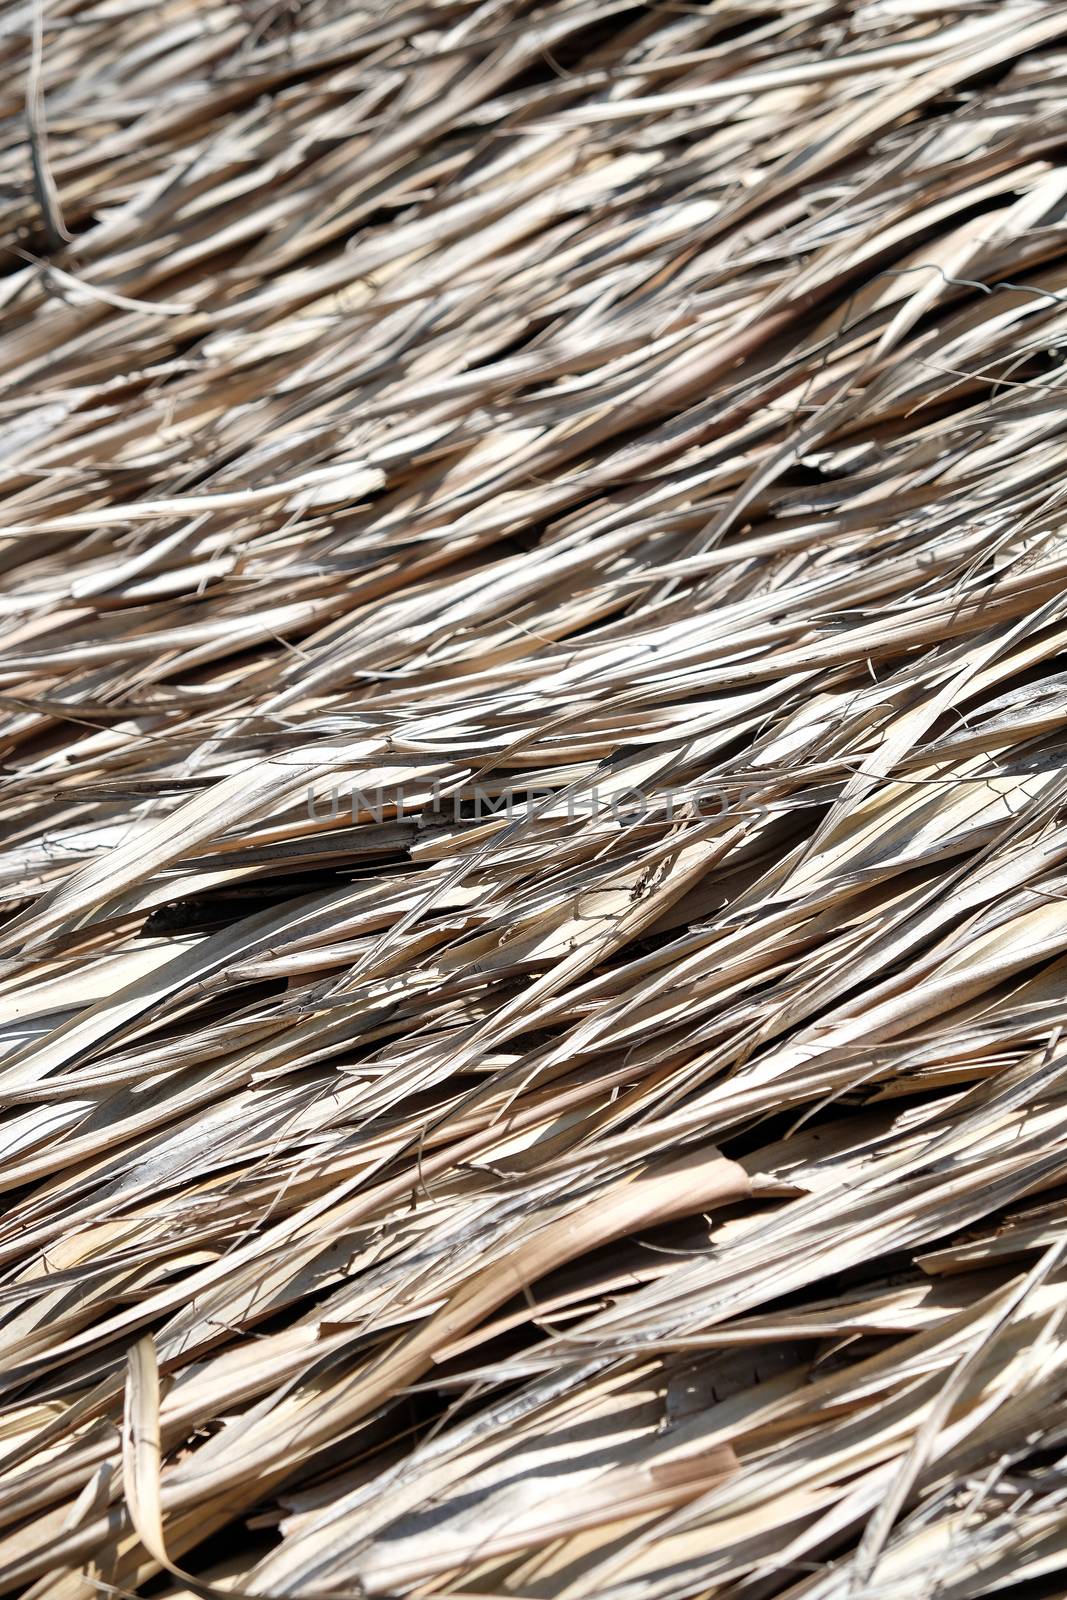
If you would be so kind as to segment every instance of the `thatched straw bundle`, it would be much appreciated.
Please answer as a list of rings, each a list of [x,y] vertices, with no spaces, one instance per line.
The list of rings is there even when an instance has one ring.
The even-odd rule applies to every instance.
[[[2,846],[1,850],[0,1593],[74,1600],[121,1594],[648,1600],[1019,1595],[1067,1566],[1067,612],[1063,469],[1067,456],[1067,11],[1059,0],[809,1],[421,0],[37,0],[3,7],[0,324]]]

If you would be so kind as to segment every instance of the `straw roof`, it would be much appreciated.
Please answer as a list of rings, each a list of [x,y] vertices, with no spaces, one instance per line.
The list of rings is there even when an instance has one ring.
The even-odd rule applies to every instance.
[[[344,0],[10,0],[0,11],[0,561],[0,1154],[0,1594],[66,1600],[115,1595],[422,1596],[448,1600],[849,1600],[1015,1593],[1067,1566],[1067,788],[1066,405],[1067,10],[1055,0],[693,0]]]

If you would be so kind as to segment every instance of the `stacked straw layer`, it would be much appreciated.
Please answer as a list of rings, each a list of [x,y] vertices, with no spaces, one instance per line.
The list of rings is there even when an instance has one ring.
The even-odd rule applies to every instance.
[[[432,1597],[436,1600],[879,1600],[1050,1592],[1067,1560],[1067,491],[1067,9],[1057,0],[768,1],[37,0],[0,9],[0,1545],[0,1594],[59,1600],[115,1596]]]

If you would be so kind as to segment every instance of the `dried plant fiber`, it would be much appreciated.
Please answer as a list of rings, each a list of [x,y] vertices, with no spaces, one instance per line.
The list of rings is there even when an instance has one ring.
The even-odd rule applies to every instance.
[[[0,21],[0,1597],[315,1600],[958,1600],[1067,1594],[1067,9],[1061,0],[481,0],[5,0]]]

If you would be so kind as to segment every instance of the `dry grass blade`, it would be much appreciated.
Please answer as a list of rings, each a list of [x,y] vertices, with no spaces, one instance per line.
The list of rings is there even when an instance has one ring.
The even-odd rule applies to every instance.
[[[1067,526],[1067,165],[1067,10],[1050,0],[628,5],[625,0],[205,1],[16,0],[0,10],[0,1084],[0,1595],[498,1600],[877,1600],[1050,1592],[1067,1570]]]

